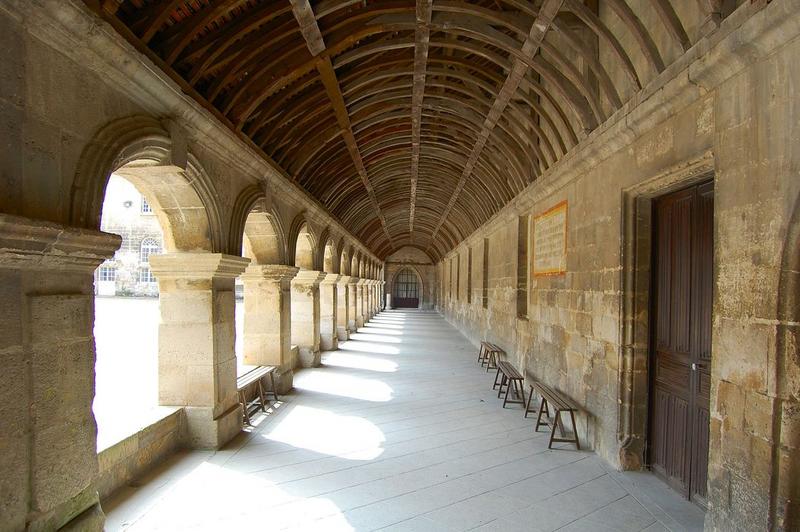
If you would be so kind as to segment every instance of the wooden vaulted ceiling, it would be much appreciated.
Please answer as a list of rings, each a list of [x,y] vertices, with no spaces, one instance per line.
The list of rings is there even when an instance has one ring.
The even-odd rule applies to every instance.
[[[238,133],[249,138],[381,258],[404,245],[414,245],[438,260],[565,154],[694,43],[704,25],[715,24],[732,8],[723,0],[321,0],[85,0],[125,36]]]

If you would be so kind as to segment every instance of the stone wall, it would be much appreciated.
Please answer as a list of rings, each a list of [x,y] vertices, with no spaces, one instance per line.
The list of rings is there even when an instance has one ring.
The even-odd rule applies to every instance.
[[[98,453],[99,470],[96,485],[100,499],[103,500],[120,488],[142,475],[182,447],[185,441],[186,419],[182,409],[177,409],[172,413]]]
[[[651,198],[712,176],[715,187],[713,353],[707,529],[724,530],[790,529],[799,526],[797,512],[798,466],[798,353],[797,296],[784,287],[797,287],[797,225],[800,188],[800,105],[795,89],[800,85],[800,24],[797,1],[773,1],[764,8],[745,4],[645,89],[628,106],[580,143],[574,151],[436,265],[441,288],[439,310],[475,343],[486,338],[506,349],[515,364],[574,398],[584,410],[579,419],[580,439],[615,467],[634,469],[646,466],[648,355],[649,207]],[[568,202],[567,270],[564,275],[545,277],[527,275],[527,316],[518,313],[519,216],[536,216],[562,201]],[[465,278],[472,249],[472,279]],[[484,306],[483,276],[488,280]],[[465,297],[468,284],[474,297]]]
[[[3,360],[0,447],[0,529],[52,530],[68,525],[80,530],[101,530],[104,522],[98,495],[168,451],[172,440],[154,436],[157,441],[123,452],[123,460],[101,473],[96,452],[96,427],[91,408],[94,394],[94,270],[120,246],[119,237],[99,232],[105,185],[115,171],[136,185],[154,208],[164,233],[161,269],[152,268],[160,284],[162,320],[159,341],[161,404],[184,407],[188,446],[218,447],[242,429],[235,387],[233,278],[243,271],[249,260],[240,258],[247,216],[256,210],[272,223],[278,248],[262,266],[280,262],[292,271],[297,231],[305,226],[318,248],[313,249],[315,268],[322,269],[321,249],[334,242],[337,256],[346,252],[365,271],[374,271],[379,259],[275,165],[191,97],[87,8],[83,0],[11,0],[0,3],[0,45],[6,57],[0,63],[0,318],[0,354]],[[290,374],[298,358],[287,342],[278,364]],[[288,317],[279,324],[286,333]]]
[[[399,249],[385,260],[385,294],[394,294],[394,278],[402,269],[411,268],[418,276],[420,299],[420,308],[429,310],[434,308],[438,291],[436,273],[431,258],[420,250],[409,246]]]

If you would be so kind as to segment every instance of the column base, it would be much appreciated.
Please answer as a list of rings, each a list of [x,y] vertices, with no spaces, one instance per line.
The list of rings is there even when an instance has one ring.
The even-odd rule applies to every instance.
[[[299,346],[299,360],[301,367],[305,368],[318,367],[321,361],[321,354],[318,348],[311,346]]]
[[[349,338],[349,331],[347,327],[343,326],[338,326],[337,329],[337,336],[340,341],[347,341]]]
[[[336,334],[321,334],[320,339],[320,349],[324,351],[330,351],[338,349],[338,338]]]
[[[274,377],[276,390],[279,396],[288,393],[293,387],[293,369],[289,368],[281,369],[283,368],[277,368]]]
[[[357,325],[355,320],[350,320],[348,324],[348,329],[350,333],[355,333],[357,330]]]
[[[364,326],[365,321],[363,316],[357,316],[356,321],[356,328],[360,328]]]
[[[59,529],[60,532],[102,532],[105,528],[105,515],[98,502],[77,516],[68,523]]]
[[[184,407],[187,421],[187,444],[190,448],[199,449],[218,449],[233,438],[242,430],[242,414],[240,405],[236,403],[233,407],[215,419],[212,407]]]

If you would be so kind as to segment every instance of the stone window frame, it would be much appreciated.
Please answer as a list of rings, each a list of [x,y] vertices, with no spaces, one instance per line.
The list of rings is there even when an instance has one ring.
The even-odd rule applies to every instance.
[[[111,265],[101,265],[97,271],[97,280],[100,282],[112,282],[116,281],[116,277],[117,271],[116,267]]]
[[[620,465],[623,470],[642,470],[648,463],[647,451],[649,418],[650,350],[650,296],[652,249],[652,207],[654,199],[669,193],[715,177],[713,152],[709,150],[689,161],[672,167],[648,179],[622,190],[621,251],[621,270],[620,343],[618,381],[618,401],[619,407],[617,433]]]
[[[149,256],[155,254],[159,254],[161,251],[161,246],[158,241],[158,240],[152,237],[146,237],[141,241],[139,249],[139,258],[141,264],[149,264]]]
[[[149,266],[143,266],[138,269],[137,276],[137,281],[141,283],[153,284],[157,282],[157,280]]]
[[[140,200],[140,213],[144,215],[154,215],[155,213],[152,207],[149,203],[144,195],[141,195]]]

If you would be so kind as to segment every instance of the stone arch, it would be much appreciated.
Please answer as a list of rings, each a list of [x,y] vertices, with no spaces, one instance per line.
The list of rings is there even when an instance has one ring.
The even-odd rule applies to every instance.
[[[359,277],[360,273],[359,266],[359,259],[357,251],[353,250],[352,253],[350,269],[350,275],[354,277]]]
[[[418,291],[418,300],[419,298],[418,308],[421,308],[423,303],[425,290],[425,286],[422,274],[415,265],[407,264],[397,269],[391,277],[385,288],[385,293],[391,294],[393,298],[395,293],[394,288],[396,279],[400,273],[406,270],[410,270],[416,275],[419,288]]]
[[[347,248],[343,237],[339,242],[338,249],[339,247],[339,273],[343,275],[350,275],[350,257]]]
[[[773,402],[772,469],[772,483],[770,491],[770,530],[795,530],[800,524],[800,380],[800,196],[796,199],[793,213],[790,220],[782,256],[778,290],[776,350],[777,359],[775,366],[776,398]]]
[[[359,260],[358,269],[360,278],[366,278],[366,260],[362,255]]]
[[[294,220],[290,229],[288,247],[288,258],[292,265],[307,270],[316,270],[318,264],[316,238],[304,216],[300,214]]]
[[[324,244],[322,253],[323,261],[323,271],[330,273],[340,273],[340,270],[338,256],[333,240],[329,238]]]
[[[255,264],[286,264],[286,243],[285,232],[281,223],[280,217],[274,209],[268,207],[267,199],[261,187],[254,185],[243,190],[239,195],[235,203],[230,225],[231,229],[229,237],[230,247],[229,253],[233,255],[240,254],[252,259]]]
[[[113,121],[99,130],[81,155],[70,195],[69,225],[93,229],[100,229],[103,201],[107,184],[112,173],[116,173],[133,183],[145,197],[153,209],[164,231],[164,246],[167,251],[197,251],[224,252],[223,222],[212,181],[197,160],[186,150],[185,139],[173,121],[161,122],[151,117],[137,115]]]
[[[343,275],[350,275],[351,271],[350,266],[350,256],[348,250],[344,248],[344,243],[343,240],[340,244],[341,253],[340,251],[340,273]]]
[[[339,251],[334,239],[330,234],[330,232],[327,228],[321,232],[319,240],[319,248],[317,251],[320,262],[319,270],[328,273],[332,273],[336,274],[340,273],[339,255]]]

